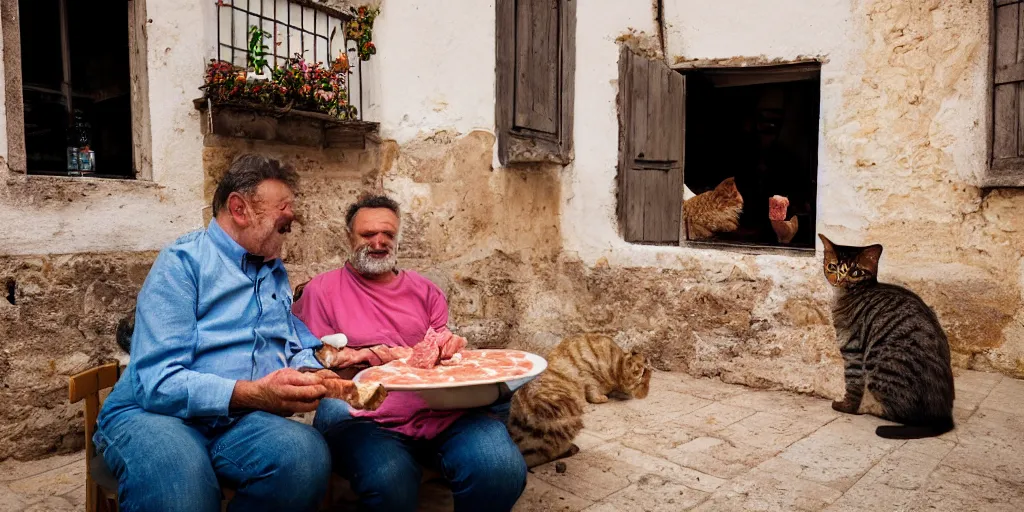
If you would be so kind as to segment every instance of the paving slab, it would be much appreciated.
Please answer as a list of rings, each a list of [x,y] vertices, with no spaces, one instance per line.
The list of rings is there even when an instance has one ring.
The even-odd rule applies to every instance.
[[[573,457],[534,468],[514,512],[588,512],[688,510],[711,511],[1015,511],[1024,511],[1024,382],[992,373],[961,371],[956,375],[957,397],[954,412],[957,428],[941,437],[906,441],[883,440],[874,434],[875,427],[888,422],[866,415],[847,415],[831,410],[830,400],[785,392],[756,390],[676,373],[655,372],[649,397],[641,400],[614,400],[604,404],[587,404],[584,430],[575,441],[582,451]],[[66,512],[84,510],[84,455],[80,453],[24,462],[9,460],[0,462],[0,511]],[[454,498],[444,482],[430,482],[421,487],[419,512],[451,512]],[[339,502],[339,511],[356,510],[355,502]]]

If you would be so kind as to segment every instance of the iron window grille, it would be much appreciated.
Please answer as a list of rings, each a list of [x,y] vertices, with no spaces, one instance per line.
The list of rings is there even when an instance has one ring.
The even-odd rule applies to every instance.
[[[270,48],[265,58],[270,67],[277,69],[297,53],[310,63],[323,62],[328,68],[342,50],[346,52],[350,66],[345,82],[349,104],[357,106],[358,120],[363,121],[362,60],[358,58],[356,41],[345,41],[346,24],[352,19],[351,15],[310,0],[217,0],[218,59],[245,68],[247,64],[249,29],[255,24],[272,36],[263,42]]]

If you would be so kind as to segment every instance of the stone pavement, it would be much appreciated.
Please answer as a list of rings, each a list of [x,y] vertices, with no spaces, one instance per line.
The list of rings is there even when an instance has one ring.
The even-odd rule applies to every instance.
[[[876,437],[873,429],[884,422],[873,417],[842,415],[831,410],[829,401],[785,392],[762,391],[674,373],[656,373],[647,399],[587,406],[586,431],[576,440],[582,452],[565,461],[565,472],[557,472],[553,463],[536,468],[515,511],[580,511],[595,512],[685,510],[710,511],[905,511],[1024,511],[1024,381],[986,373],[963,371],[957,379],[956,430],[938,438],[910,441],[892,441]],[[84,463],[79,454],[28,462],[0,462],[0,511],[59,511],[84,509]],[[426,484],[421,495],[422,511],[451,510],[451,495],[440,484]]]

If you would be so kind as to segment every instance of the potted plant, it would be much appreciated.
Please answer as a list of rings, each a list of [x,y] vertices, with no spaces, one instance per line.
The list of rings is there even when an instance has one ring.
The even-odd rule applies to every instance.
[[[248,72],[246,77],[248,81],[259,80],[268,80],[271,76],[270,71],[270,67],[265,57],[268,46],[264,44],[264,37],[270,37],[269,33],[261,29],[259,26],[254,25],[249,28],[248,52],[247,55]]]

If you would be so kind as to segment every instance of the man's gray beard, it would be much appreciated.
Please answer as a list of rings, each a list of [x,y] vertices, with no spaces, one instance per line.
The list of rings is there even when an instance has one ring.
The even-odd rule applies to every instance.
[[[360,274],[367,275],[381,275],[393,271],[397,265],[397,257],[394,248],[391,249],[387,258],[381,259],[374,258],[369,255],[370,250],[369,246],[363,246],[353,254],[350,260],[353,266]]]

